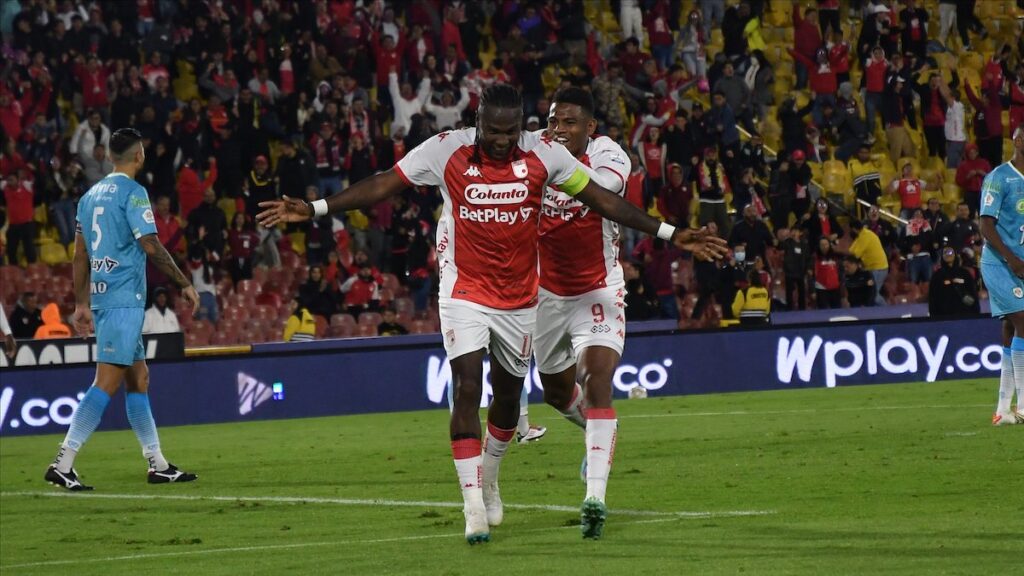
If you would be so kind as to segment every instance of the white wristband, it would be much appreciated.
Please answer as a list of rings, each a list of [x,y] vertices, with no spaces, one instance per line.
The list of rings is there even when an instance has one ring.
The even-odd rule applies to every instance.
[[[313,201],[312,204],[313,212],[315,217],[326,216],[329,212],[328,203],[326,199],[321,199]]]
[[[657,238],[667,241],[671,241],[677,228],[665,222],[662,222],[657,232]]]

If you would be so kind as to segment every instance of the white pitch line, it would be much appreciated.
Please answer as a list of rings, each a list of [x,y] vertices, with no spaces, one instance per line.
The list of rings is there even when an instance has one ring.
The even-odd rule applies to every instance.
[[[709,412],[682,412],[651,414],[619,415],[618,419],[651,418],[695,417],[716,416],[746,416],[817,413],[904,410],[945,409],[956,409],[986,407],[990,404],[971,404],[961,405],[913,405],[891,406],[874,406],[827,408],[776,410],[753,411],[749,410],[744,410]],[[546,417],[539,420],[565,420],[560,417]]]
[[[242,502],[260,502],[294,504],[329,504],[353,506],[388,507],[416,507],[461,508],[465,505],[461,502],[414,501],[378,499],[360,499],[309,497],[247,496],[211,496],[85,493],[61,491],[2,491],[0,497],[52,497],[123,500],[165,500],[188,501]],[[739,517],[769,515],[776,512],[769,510],[693,511],[664,512],[660,511],[622,509],[609,511],[609,513],[624,516],[686,518]],[[503,506],[508,509],[532,510],[579,513],[578,507],[556,505],[507,503]]]
[[[362,545],[458,537],[465,536],[462,532],[362,540],[318,542],[208,549],[160,553],[148,553],[85,559],[44,561],[0,566],[1,570],[36,567],[89,563],[99,563],[201,555],[256,551],[280,550],[327,546],[339,546]],[[661,523],[678,520],[684,518],[679,516],[665,518],[620,522],[615,526]],[[569,529],[578,529],[578,526],[558,526],[551,527],[517,530],[516,533],[530,533]]]

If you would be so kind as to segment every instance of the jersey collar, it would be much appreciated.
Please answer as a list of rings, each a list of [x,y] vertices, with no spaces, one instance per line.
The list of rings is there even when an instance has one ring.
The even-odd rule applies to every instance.
[[[107,177],[123,176],[127,178],[131,179],[128,175],[122,172],[113,172],[109,174],[108,173]]]

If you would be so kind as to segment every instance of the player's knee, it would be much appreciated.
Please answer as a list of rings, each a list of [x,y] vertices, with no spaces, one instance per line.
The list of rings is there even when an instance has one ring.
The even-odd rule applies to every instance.
[[[149,378],[148,369],[144,369],[132,378],[127,379],[126,383],[126,387],[129,392],[145,393],[148,392]]]

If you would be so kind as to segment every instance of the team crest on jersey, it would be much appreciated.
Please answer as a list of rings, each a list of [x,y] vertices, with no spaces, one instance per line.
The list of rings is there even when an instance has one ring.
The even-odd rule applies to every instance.
[[[146,209],[142,216],[143,219],[146,223],[151,224],[155,223],[155,219],[154,214],[151,209]]]
[[[1013,293],[1015,297],[1019,299],[1024,298],[1024,288],[1018,287],[1014,287],[1013,289]]]
[[[527,164],[525,160],[517,160],[512,163],[512,167],[513,173],[516,178],[526,178],[528,175],[528,168]]]
[[[995,200],[994,196],[991,192],[987,192],[984,199],[984,206],[988,207],[993,205]]]

